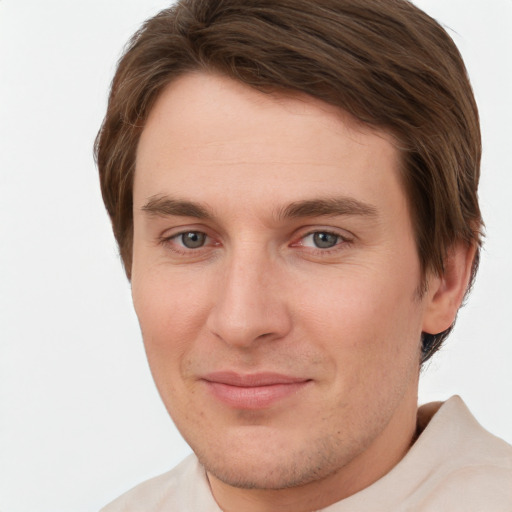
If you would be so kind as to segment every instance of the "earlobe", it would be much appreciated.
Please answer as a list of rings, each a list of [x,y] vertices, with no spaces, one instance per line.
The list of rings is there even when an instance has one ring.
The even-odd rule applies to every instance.
[[[440,276],[431,276],[428,282],[427,301],[424,316],[422,332],[433,334],[437,334],[446,330],[453,324],[466,292],[469,282],[476,251],[476,245],[461,242],[454,245],[449,249],[444,262],[444,273]]]

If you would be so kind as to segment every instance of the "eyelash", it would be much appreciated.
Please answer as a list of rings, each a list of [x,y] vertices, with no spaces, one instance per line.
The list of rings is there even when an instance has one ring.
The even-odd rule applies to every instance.
[[[196,249],[189,248],[173,243],[173,241],[182,237],[187,234],[195,233],[205,235],[205,240],[212,239],[208,234],[203,231],[191,229],[179,232],[170,236],[164,236],[159,239],[159,244],[160,244],[174,252],[180,255],[187,256],[199,253],[201,249],[207,247],[206,243]],[[220,244],[217,243],[213,246],[220,245]]]
[[[351,243],[351,239],[336,232],[326,229],[315,229],[300,236],[297,240],[289,245],[291,247],[303,247],[307,249],[310,254],[322,257],[326,257],[343,250],[344,246]],[[163,246],[180,255],[185,256],[199,255],[202,251],[200,250],[221,245],[220,243],[208,244],[208,240],[214,239],[203,231],[190,229],[179,232],[170,236],[164,236],[160,238],[158,242]],[[303,243],[306,238],[318,234],[335,236],[337,240],[334,246],[326,248],[314,247],[308,247]],[[200,234],[205,236],[205,244],[197,248],[187,248],[172,241],[179,239],[185,235],[193,233]]]
[[[338,252],[343,249],[345,245],[350,243],[351,241],[348,237],[344,236],[334,231],[318,229],[316,229],[305,234],[300,236],[298,242],[292,243],[291,246],[298,246],[307,247],[304,245],[304,241],[307,237],[311,237],[317,234],[328,235],[336,237],[336,243],[331,247],[326,248],[314,247],[308,247],[309,253],[312,253],[316,256],[328,256]]]

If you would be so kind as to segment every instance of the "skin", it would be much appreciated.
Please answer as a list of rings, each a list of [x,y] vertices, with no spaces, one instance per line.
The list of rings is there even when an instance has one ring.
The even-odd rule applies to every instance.
[[[408,207],[399,176],[399,154],[390,135],[361,125],[339,110],[304,95],[266,95],[219,75],[192,72],[174,81],[162,93],[151,112],[138,147],[134,187],[134,240],[132,292],[149,362],[159,392],[173,420],[206,469],[214,497],[223,511],[306,511],[321,508],[360,491],[388,472],[406,454],[415,433],[421,332],[440,332],[452,323],[464,291],[472,251],[455,247],[444,277],[427,276],[428,292],[418,296],[421,274]],[[205,378],[213,372],[233,372],[244,377],[269,372],[299,379],[301,384],[282,397],[265,403],[265,393],[250,394],[243,404],[223,401]]]

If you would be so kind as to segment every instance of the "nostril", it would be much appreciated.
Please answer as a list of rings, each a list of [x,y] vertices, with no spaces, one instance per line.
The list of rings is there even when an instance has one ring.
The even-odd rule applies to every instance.
[[[271,336],[272,336],[273,333],[269,332],[267,333],[265,333],[258,336],[257,339],[262,339],[267,338]]]

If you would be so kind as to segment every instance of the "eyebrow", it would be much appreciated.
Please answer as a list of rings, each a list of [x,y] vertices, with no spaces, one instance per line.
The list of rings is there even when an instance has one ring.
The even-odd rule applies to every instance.
[[[327,216],[355,216],[376,217],[378,212],[375,206],[360,201],[353,198],[345,197],[335,197],[337,198],[315,199],[293,202],[278,212],[278,218],[282,219],[291,218]]]
[[[205,207],[197,203],[189,201],[176,199],[165,196],[152,196],[141,209],[153,216],[175,216],[192,217],[200,219],[211,219],[212,216]]]
[[[282,220],[289,218],[313,217],[326,216],[354,216],[377,217],[377,210],[375,206],[360,201],[353,198],[345,197],[337,197],[335,198],[324,198],[304,200],[293,202],[277,211],[277,219]],[[153,216],[175,216],[192,217],[207,220],[211,220],[213,216],[206,207],[198,203],[190,201],[177,199],[166,196],[152,196],[141,209]]]

